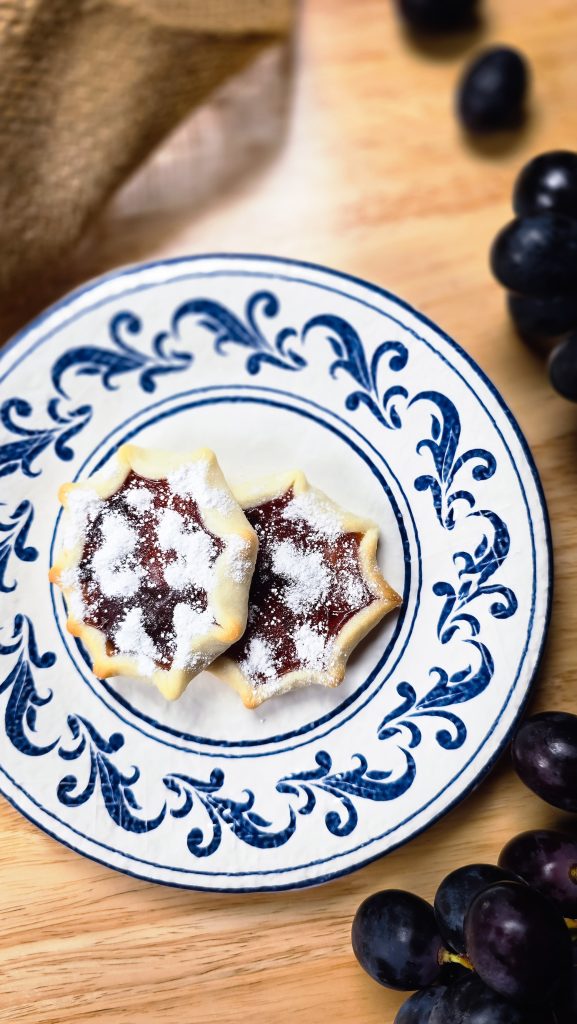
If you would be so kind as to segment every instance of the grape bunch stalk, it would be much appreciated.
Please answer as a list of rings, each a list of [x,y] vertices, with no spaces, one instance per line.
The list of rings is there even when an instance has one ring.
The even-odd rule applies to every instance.
[[[416,992],[402,1005],[394,1024],[577,1024],[577,839],[556,831],[542,829],[525,832],[511,839],[501,852],[496,865],[474,864],[456,869],[441,882],[432,906],[415,894],[391,889],[370,895],[357,910],[352,927],[352,947],[361,966],[376,981],[389,988]],[[557,711],[533,716],[522,724],[512,744],[513,764],[523,782],[546,801],[565,810],[577,812],[577,716]]]

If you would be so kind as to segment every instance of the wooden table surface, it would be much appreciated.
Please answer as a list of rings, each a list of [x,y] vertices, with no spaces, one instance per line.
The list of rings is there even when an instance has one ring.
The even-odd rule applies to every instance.
[[[138,190],[123,197],[64,273],[60,289],[123,262],[188,252],[254,250],[325,263],[387,287],[415,305],[461,342],[499,387],[526,433],[541,472],[552,518],[557,578],[550,641],[532,706],[576,710],[577,552],[577,409],[551,393],[541,361],[522,347],[508,324],[501,292],[489,274],[486,255],[495,232],[510,216],[510,189],[517,170],[531,156],[545,149],[577,146],[577,7],[573,0],[485,0],[486,24],[478,34],[423,52],[410,45],[396,21],[391,0],[308,0],[304,6],[294,73],[294,94],[287,134],[270,154],[216,191],[207,189],[179,213],[138,209]],[[524,828],[552,825],[559,817],[523,788],[504,759],[480,790],[413,843],[347,878],[306,892],[234,897],[181,891],[143,883],[87,861],[49,839],[4,802],[0,802],[0,1022],[35,1024],[117,1024],[255,1021],[312,1024],[325,1019],[351,1024],[389,1024],[401,999],[366,978],[352,957],[349,936],[353,913],[364,896],[381,887],[407,887],[429,899],[448,870],[473,860],[494,861],[506,839]],[[493,41],[510,41],[525,50],[534,71],[531,119],[525,131],[505,145],[474,150],[464,142],[452,113],[454,83],[471,49]],[[196,131],[196,145],[211,134]]]

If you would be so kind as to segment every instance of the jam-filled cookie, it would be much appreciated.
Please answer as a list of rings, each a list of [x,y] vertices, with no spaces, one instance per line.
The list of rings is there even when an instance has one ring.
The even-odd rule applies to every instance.
[[[80,638],[92,658],[94,674],[101,678],[120,674],[151,680],[168,700],[181,696],[189,681],[242,635],[246,624],[248,595],[258,547],[256,534],[230,491],[213,452],[205,448],[186,455],[126,446],[118,450],[112,469],[106,474],[60,488],[59,497],[64,507],[63,548],[49,578],[63,589],[67,606],[69,632]]]
[[[247,707],[255,707],[272,696],[313,683],[334,687],[343,681],[347,659],[358,643],[387,613],[401,604],[401,599],[382,577],[376,561],[378,529],[373,523],[347,513],[318,490],[310,486],[302,472],[297,471],[234,491],[259,539],[259,553],[250,593],[246,633],[209,669],[235,688]]]

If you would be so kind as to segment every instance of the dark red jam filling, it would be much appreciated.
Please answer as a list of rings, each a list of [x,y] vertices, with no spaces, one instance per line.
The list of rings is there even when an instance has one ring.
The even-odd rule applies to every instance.
[[[162,656],[158,663],[161,668],[170,669],[172,662],[170,643],[174,640],[173,619],[175,606],[184,600],[200,612],[207,608],[207,595],[205,590],[191,586],[176,591],[165,582],[164,567],[176,558],[176,552],[161,550],[157,543],[155,513],[170,507],[181,514],[188,526],[198,525],[212,538],[215,548],[215,560],[223,549],[224,543],[212,534],[203,524],[196,502],[191,498],[174,494],[165,479],[155,480],[144,478],[131,471],[118,491],[106,500],[104,511],[98,514],[89,526],[79,568],[79,577],[83,601],[86,609],[85,622],[99,629],[107,639],[107,654],[112,655],[118,653],[113,639],[127,612],[134,607],[142,609],[142,624]],[[92,557],[103,541],[102,530],[103,516],[117,510],[138,534],[140,541],[130,566],[142,566],[144,570],[137,591],[129,597],[111,597],[103,594],[91,568]],[[143,512],[131,506],[125,499],[125,492],[135,488],[143,488],[154,496],[150,510]]]
[[[248,624],[243,637],[227,651],[227,656],[241,663],[247,658],[251,641],[256,637],[263,640],[271,649],[277,677],[304,667],[297,654],[294,639],[296,630],[305,622],[320,632],[329,642],[337,636],[345,625],[362,608],[366,608],[376,600],[375,596],[367,587],[360,567],[359,554],[362,533],[345,533],[332,540],[314,531],[304,519],[283,519],[283,513],[294,495],[291,487],[285,494],[245,511],[245,515],[257,533],[259,540],[259,550],[249,596],[249,613]],[[320,552],[326,565],[334,572],[334,584],[321,603],[301,614],[296,614],[288,607],[284,598],[287,582],[272,569],[272,562],[275,550],[282,541],[289,541],[303,553]],[[352,607],[343,587],[338,585],[344,574],[361,589],[362,599]],[[266,685],[266,676],[256,673],[253,682]]]

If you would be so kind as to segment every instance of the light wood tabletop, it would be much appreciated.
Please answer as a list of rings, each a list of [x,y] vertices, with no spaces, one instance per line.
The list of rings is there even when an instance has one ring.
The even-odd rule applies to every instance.
[[[274,77],[278,108],[291,96],[286,126],[278,112],[277,140],[260,140],[254,124],[250,152],[237,152],[239,172],[220,179],[213,173],[219,144],[202,115],[175,145],[176,177],[181,183],[195,172],[195,191],[169,209],[158,184],[165,153],[143,179],[121,196],[62,275],[59,291],[121,263],[170,255],[216,251],[258,251],[324,263],[387,287],[437,322],[472,354],[502,392],[526,434],[541,473],[552,519],[556,568],[556,588],[549,644],[532,707],[577,710],[577,601],[577,409],[551,392],[542,362],[517,340],[506,318],[503,294],[488,270],[488,251],[495,233],[510,217],[511,185],[518,170],[530,156],[551,148],[577,148],[577,7],[573,0],[485,0],[482,31],[422,50],[409,42],[396,20],[392,0],[308,0],[304,4],[290,83],[285,58],[273,53],[261,74]],[[48,838],[2,800],[0,804],[0,1021],[27,1024],[122,1024],[254,1021],[278,1024],[329,1020],[346,1024],[390,1024],[402,998],[375,985],[358,967],[350,948],[350,926],[356,907],[365,896],[382,887],[408,888],[430,899],[445,873],[464,862],[494,861],[506,839],[525,828],[551,825],[562,818],[521,787],[505,756],[481,789],[408,846],[347,877],[315,889],[270,895],[210,895],[146,884],[86,860]],[[531,115],[525,130],[503,144],[473,148],[464,141],[452,111],[455,82],[472,50],[494,41],[511,42],[525,51],[533,70]],[[214,155],[190,167],[182,155],[193,145]],[[198,182],[198,166],[212,184]]]

